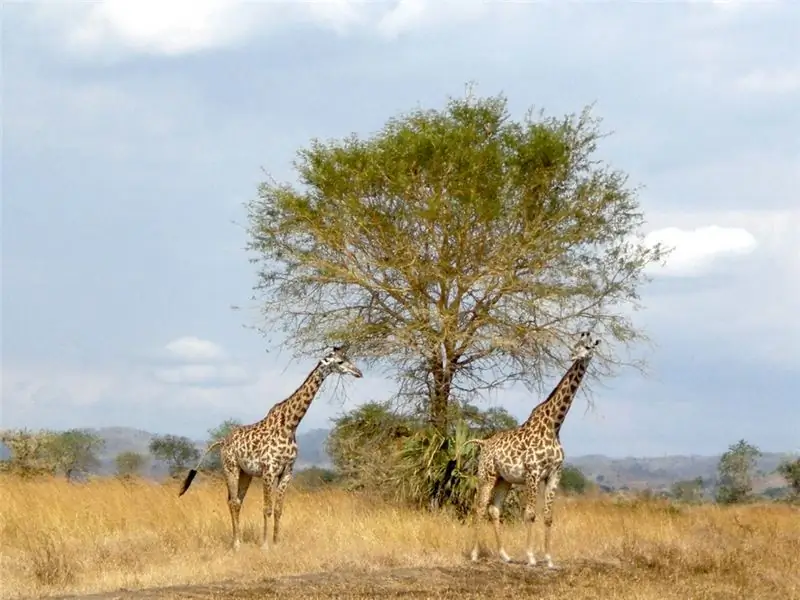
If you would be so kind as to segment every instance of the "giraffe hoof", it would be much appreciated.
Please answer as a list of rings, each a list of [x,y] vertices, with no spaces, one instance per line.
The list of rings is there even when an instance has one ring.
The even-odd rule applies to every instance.
[[[472,550],[471,555],[471,561],[473,562],[477,562],[479,557],[479,552],[477,548]]]
[[[508,555],[504,550],[499,550],[499,555],[502,561],[506,563],[507,563],[511,562],[511,558]]]
[[[527,559],[528,557],[528,565],[532,567],[538,566],[537,565],[537,561],[535,557],[532,553],[529,553]]]

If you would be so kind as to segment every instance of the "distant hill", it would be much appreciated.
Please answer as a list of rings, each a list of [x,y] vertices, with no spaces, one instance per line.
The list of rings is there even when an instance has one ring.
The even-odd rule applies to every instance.
[[[680,456],[612,458],[601,455],[569,457],[567,462],[581,470],[589,479],[609,488],[652,489],[667,489],[677,481],[693,479],[701,477],[709,483],[715,480],[719,456]],[[148,455],[148,446],[154,434],[146,431],[124,427],[108,427],[90,430],[107,441],[100,457],[102,467],[98,470],[102,475],[114,472],[114,458],[122,451],[133,451]],[[329,429],[313,429],[298,434],[297,438],[299,449],[296,471],[312,466],[331,467],[331,461],[324,448]],[[783,486],[782,478],[774,474],[776,467],[790,454],[778,453],[765,453],[757,463],[758,476],[757,489]],[[160,477],[166,474],[166,467],[157,461],[150,464],[150,476]],[[0,444],[0,458],[8,458],[8,450]],[[196,439],[197,448],[204,450],[206,441]]]

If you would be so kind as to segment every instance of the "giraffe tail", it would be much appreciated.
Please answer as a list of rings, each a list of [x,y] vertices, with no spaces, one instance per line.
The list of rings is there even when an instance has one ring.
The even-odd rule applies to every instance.
[[[198,472],[200,466],[207,455],[215,448],[221,446],[225,438],[223,438],[216,441],[207,447],[194,469],[190,470],[185,479],[179,492],[179,497],[183,495],[187,491]]]

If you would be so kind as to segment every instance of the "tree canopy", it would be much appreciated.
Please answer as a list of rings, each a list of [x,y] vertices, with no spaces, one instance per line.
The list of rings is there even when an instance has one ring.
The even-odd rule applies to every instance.
[[[450,99],[442,110],[416,110],[390,119],[375,135],[322,142],[316,139],[299,152],[294,163],[300,185],[270,181],[260,184],[257,198],[248,204],[248,247],[259,270],[255,297],[262,303],[262,331],[279,329],[296,355],[310,354],[341,339],[351,343],[351,355],[394,372],[400,385],[397,399],[406,396],[425,409],[435,427],[446,427],[451,399],[519,380],[532,387],[555,368],[564,368],[564,351],[575,332],[587,327],[624,345],[644,337],[629,320],[630,308],[636,307],[645,266],[664,255],[660,247],[646,247],[638,233],[643,221],[636,194],[623,173],[612,169],[594,156],[602,134],[589,109],[557,119],[530,111],[523,120],[513,120],[503,96],[480,98],[471,95]],[[609,373],[623,361],[610,353],[596,359],[593,368]]]
[[[186,469],[189,465],[200,457],[200,453],[192,441],[188,438],[183,436],[169,435],[154,436],[149,443],[149,451],[154,457],[167,463],[169,470],[171,476],[176,476]]]
[[[721,457],[718,466],[718,485],[716,493],[717,502],[724,504],[731,504],[745,502],[752,498],[753,482],[753,472],[756,466],[757,459],[761,457],[761,451],[755,446],[742,439],[730,447]]]

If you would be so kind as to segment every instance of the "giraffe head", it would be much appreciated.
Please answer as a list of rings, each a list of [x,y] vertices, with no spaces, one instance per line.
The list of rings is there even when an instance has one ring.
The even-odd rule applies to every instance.
[[[573,348],[570,358],[571,361],[582,360],[587,360],[591,358],[596,348],[600,343],[601,339],[592,339],[591,332],[585,331],[581,333],[577,342]]]
[[[346,346],[334,346],[320,361],[321,367],[326,374],[333,373],[338,373],[343,375],[348,374],[360,379],[363,375],[360,369],[355,366],[346,356]]]

